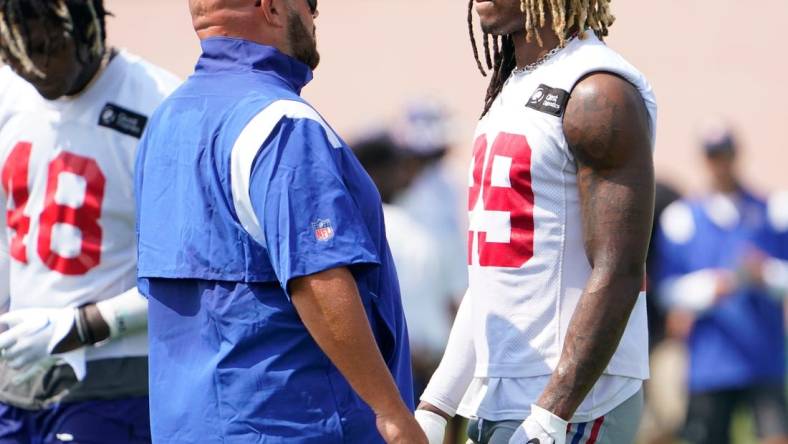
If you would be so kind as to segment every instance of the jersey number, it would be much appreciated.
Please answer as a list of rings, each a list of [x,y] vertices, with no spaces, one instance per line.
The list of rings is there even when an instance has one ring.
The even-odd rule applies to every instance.
[[[102,231],[99,221],[104,194],[105,178],[95,160],[67,152],[61,152],[48,166],[47,186],[43,209],[39,221],[37,251],[42,261],[51,269],[66,275],[83,275],[100,263]],[[12,150],[2,170],[2,185],[7,196],[11,199],[13,209],[7,210],[7,225],[14,233],[9,246],[11,257],[23,263],[28,263],[26,244],[31,219],[24,213],[29,197],[28,180],[29,165],[32,147],[29,142],[20,142]],[[60,224],[74,227],[81,232],[81,246],[78,255],[66,257],[62,256],[52,248],[53,233]],[[57,201],[61,173],[69,173],[83,179],[85,183],[84,199],[79,207],[62,204]]]
[[[471,224],[468,241],[469,255],[469,263],[473,263],[474,234],[478,235],[478,250],[479,266],[520,268],[533,256],[534,242],[534,220],[533,216],[534,200],[531,175],[531,149],[525,136],[506,133],[500,133],[493,142],[485,169],[485,157],[488,146],[487,135],[480,136],[475,142],[470,184],[469,205]]]

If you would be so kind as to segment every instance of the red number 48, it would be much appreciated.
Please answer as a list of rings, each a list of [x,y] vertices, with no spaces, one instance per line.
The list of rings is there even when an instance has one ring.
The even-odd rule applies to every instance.
[[[95,160],[67,152],[61,152],[48,166],[46,193],[43,208],[39,220],[37,251],[42,261],[48,268],[66,275],[82,275],[98,265],[100,261],[102,238],[102,229],[98,222],[100,217],[106,179]],[[6,214],[7,226],[14,232],[9,245],[11,258],[23,263],[28,264],[26,243],[30,227],[30,217],[24,213],[29,197],[29,168],[32,146],[29,142],[20,142],[12,150],[2,170],[2,186],[11,204]],[[71,225],[81,232],[81,246],[78,255],[65,257],[52,249],[53,233],[59,224]],[[57,202],[58,189],[62,173],[70,173],[85,180],[85,191],[81,206],[77,208]]]
[[[531,149],[525,136],[506,133],[500,133],[494,141],[487,156],[488,144],[486,135],[482,135],[475,141],[469,197],[470,227],[468,242],[470,265],[474,259],[474,235],[478,236],[477,249],[479,266],[518,268],[522,266],[533,256],[534,244],[534,197],[531,174]]]

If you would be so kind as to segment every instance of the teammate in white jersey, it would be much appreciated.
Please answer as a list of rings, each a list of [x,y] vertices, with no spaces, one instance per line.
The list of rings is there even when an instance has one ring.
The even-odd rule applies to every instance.
[[[463,301],[443,359],[424,394],[417,416],[434,444],[441,442],[445,419],[457,413],[472,418],[468,432],[473,442],[531,444],[625,444],[633,442],[642,406],[642,381],[648,377],[648,343],[643,283],[654,201],[653,147],[656,122],[656,101],[644,76],[601,41],[613,21],[608,0],[577,1],[517,0],[470,0],[469,19],[475,7],[492,50],[485,48],[492,79],[477,132],[469,177],[469,289]]]
[[[150,113],[178,83],[174,76],[132,55],[105,46],[104,3],[100,0],[0,0],[0,55],[7,66],[0,69],[0,207],[0,303],[2,307],[0,342],[0,443],[108,442],[117,443],[150,443],[147,392],[147,302],[136,290],[135,210],[132,177],[137,144]]]

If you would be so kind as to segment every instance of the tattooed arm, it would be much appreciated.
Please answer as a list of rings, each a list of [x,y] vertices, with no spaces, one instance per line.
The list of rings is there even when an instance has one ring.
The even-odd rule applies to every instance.
[[[570,419],[609,363],[620,341],[642,286],[654,204],[654,179],[649,118],[642,97],[634,86],[616,75],[605,73],[595,73],[581,80],[572,92],[564,118],[564,132],[577,163],[577,174],[585,247],[592,272],[570,323],[558,365],[537,405],[566,420]]]

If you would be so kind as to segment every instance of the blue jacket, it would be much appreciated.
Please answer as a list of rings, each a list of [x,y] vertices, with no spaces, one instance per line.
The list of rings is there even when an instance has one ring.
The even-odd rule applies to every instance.
[[[202,41],[203,53],[192,76],[154,113],[140,146],[137,164],[139,286],[149,299],[151,418],[155,443],[334,443],[381,442],[372,413],[309,335],[289,299],[288,286],[292,279],[343,266],[352,270],[376,340],[407,405],[413,406],[408,342],[395,269],[386,240],[380,198],[372,182],[347,146],[323,119],[299,94],[313,74],[305,65],[269,47],[231,38],[213,38]]]
[[[691,332],[688,345],[690,358],[689,385],[691,392],[702,392],[751,386],[755,384],[781,382],[785,373],[785,357],[784,325],[782,304],[771,298],[766,289],[753,285],[744,285],[713,307],[699,316]],[[704,269],[727,269],[735,272],[741,268],[744,257],[755,249],[769,252],[768,227],[765,202],[742,190],[738,197],[738,219],[728,226],[721,225],[712,215],[714,204],[710,198],[693,201],[680,201],[673,204],[663,213],[662,222],[657,238],[659,245],[658,281],[662,282]]]

